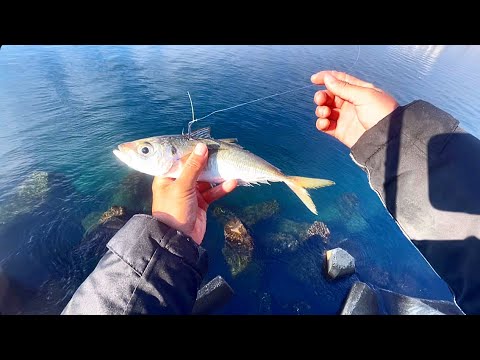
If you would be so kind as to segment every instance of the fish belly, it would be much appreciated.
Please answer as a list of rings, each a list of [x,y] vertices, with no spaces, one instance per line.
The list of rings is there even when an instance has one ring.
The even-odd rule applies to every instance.
[[[264,164],[257,161],[256,157],[240,156],[235,157],[234,154],[221,154],[216,153],[211,155],[207,164],[204,170],[198,180],[213,183],[220,183],[228,180],[235,179],[239,180],[239,185],[246,185],[272,182],[283,181],[281,174],[276,174],[275,171]]]

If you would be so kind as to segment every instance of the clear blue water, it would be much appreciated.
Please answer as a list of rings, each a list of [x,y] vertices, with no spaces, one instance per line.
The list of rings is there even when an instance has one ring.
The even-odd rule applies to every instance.
[[[480,46],[361,46],[358,61],[354,64],[358,51],[358,46],[3,46],[0,50],[0,282],[0,304],[8,302],[9,311],[15,313],[59,313],[88,272],[92,270],[103,250],[82,247],[83,228],[81,222],[89,213],[107,211],[123,179],[133,172],[113,157],[112,150],[118,143],[148,136],[180,133],[191,117],[187,91],[192,94],[197,117],[215,110],[307,84],[312,73],[324,69],[350,70],[354,75],[369,80],[392,94],[403,104],[418,98],[427,100],[456,116],[464,128],[480,137],[480,74],[478,70]],[[366,176],[350,159],[348,149],[335,140],[316,131],[313,99],[314,87],[213,115],[197,126],[212,126],[213,137],[237,137],[244,147],[264,158],[288,174],[333,179],[337,186],[311,191],[312,197],[319,210],[319,217],[312,215],[284,184],[239,189],[218,203],[235,209],[276,198],[280,205],[279,218],[302,222],[324,221],[330,229],[331,237],[327,245],[319,239],[305,242],[294,251],[273,252],[265,245],[264,234],[276,231],[274,222],[267,221],[254,228],[255,251],[251,265],[236,277],[232,276],[221,251],[224,242],[222,225],[210,215],[204,245],[209,252],[210,264],[207,280],[222,274],[236,291],[235,297],[220,313],[334,314],[338,312],[351,284],[357,279],[404,294],[433,299],[452,299],[450,291],[401,232],[368,184]],[[357,258],[357,274],[335,282],[325,280],[322,271],[324,250],[342,246]],[[25,181],[36,171],[47,171],[49,181],[46,189],[38,172],[33,188],[25,194]]]

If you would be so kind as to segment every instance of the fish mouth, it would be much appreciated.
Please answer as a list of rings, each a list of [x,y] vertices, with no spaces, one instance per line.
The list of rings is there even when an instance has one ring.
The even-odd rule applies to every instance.
[[[118,150],[116,149],[113,150],[113,154],[120,160],[128,165],[129,159],[130,161],[130,156],[124,152],[121,150],[123,150],[121,146],[123,145],[118,145]]]

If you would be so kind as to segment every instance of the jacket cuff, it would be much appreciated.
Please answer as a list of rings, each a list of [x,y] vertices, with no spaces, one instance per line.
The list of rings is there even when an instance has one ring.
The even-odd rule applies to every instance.
[[[117,255],[140,275],[144,272],[158,246],[162,247],[171,253],[179,257],[189,265],[203,275],[206,265],[199,261],[201,257],[204,258],[204,250],[191,239],[161,222],[149,215],[143,214],[137,214],[132,217],[117,233],[108,243],[107,248]]]
[[[416,146],[419,148],[424,149],[427,144],[435,135],[454,132],[460,123],[449,114],[429,103],[420,99],[404,106],[400,106],[370,129],[363,134],[351,149],[351,153],[356,162],[363,166],[367,166],[370,158],[383,148],[390,142],[394,141],[401,137],[402,146]],[[442,140],[434,144],[433,151],[440,152],[447,141],[446,137],[442,137]]]

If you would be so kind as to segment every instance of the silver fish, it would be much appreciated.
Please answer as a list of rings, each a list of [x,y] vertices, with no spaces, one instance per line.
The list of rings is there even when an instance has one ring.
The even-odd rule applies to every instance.
[[[167,135],[147,138],[121,144],[113,152],[119,159],[130,167],[140,172],[155,176],[176,178],[180,175],[186,160],[198,142],[204,142],[209,150],[209,159],[198,180],[217,184],[230,179],[237,179],[239,185],[249,186],[256,184],[274,182],[283,182],[296,194],[312,213],[317,214],[317,210],[306,189],[317,188],[334,185],[333,181],[328,180],[284,175],[280,170],[263,159],[248,151],[236,143],[236,139],[213,139],[210,135],[210,128],[202,128],[191,133],[190,135]]]

